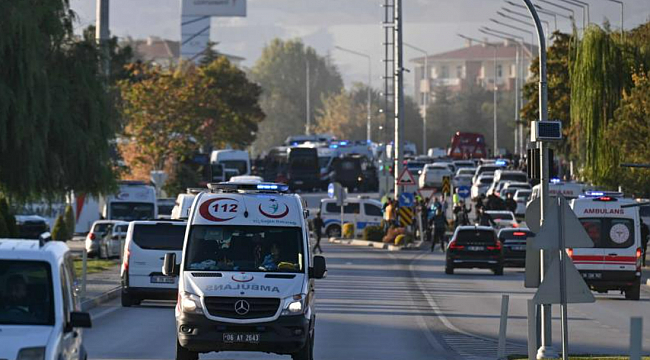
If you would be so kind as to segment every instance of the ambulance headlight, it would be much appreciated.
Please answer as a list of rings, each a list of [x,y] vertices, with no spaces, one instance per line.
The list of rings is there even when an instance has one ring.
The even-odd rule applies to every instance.
[[[17,360],[44,360],[46,351],[45,347],[31,347],[29,348],[22,348],[19,352],[17,358]]]
[[[282,314],[283,316],[292,315],[299,315],[304,314],[306,305],[306,294],[298,294],[284,299],[284,304]]]
[[[203,314],[201,303],[199,296],[190,293],[184,292],[180,297],[180,308],[183,312],[187,313],[198,314]]]

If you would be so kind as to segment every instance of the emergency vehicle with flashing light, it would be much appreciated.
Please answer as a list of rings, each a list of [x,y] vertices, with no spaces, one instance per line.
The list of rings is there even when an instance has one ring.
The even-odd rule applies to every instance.
[[[315,280],[326,276],[325,258],[311,255],[306,210],[302,199],[297,195],[287,193],[289,186],[270,183],[228,183],[210,184],[210,190],[197,195],[191,208],[180,264],[176,263],[176,253],[165,254],[162,272],[165,276],[179,276],[178,302],[175,309],[177,341],[176,360],[197,360],[199,353],[229,351],[252,351],[291,355],[294,360],[312,360],[316,317],[314,304],[315,298]]]
[[[585,248],[567,249],[568,254],[586,282],[591,289],[600,293],[605,293],[612,290],[624,292],[626,299],[639,300],[640,296],[641,266],[641,258],[642,254],[641,243],[639,208],[626,206],[636,204],[636,200],[623,198],[622,193],[587,191],[584,196],[572,200],[571,206],[589,236],[594,243],[594,248]]]

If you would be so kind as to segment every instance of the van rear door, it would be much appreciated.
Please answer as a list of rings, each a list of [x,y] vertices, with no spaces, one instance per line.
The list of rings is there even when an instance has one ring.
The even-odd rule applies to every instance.
[[[148,224],[135,224],[129,249],[130,253],[129,270],[129,287],[167,288],[177,286],[177,278],[169,278],[162,276],[162,266],[164,257],[166,253],[172,252],[176,253],[177,260],[181,258],[182,250],[184,239],[186,224],[180,222],[176,223],[172,222],[160,222]]]

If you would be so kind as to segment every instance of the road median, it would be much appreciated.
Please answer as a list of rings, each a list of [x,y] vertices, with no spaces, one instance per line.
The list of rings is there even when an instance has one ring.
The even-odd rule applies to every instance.
[[[391,251],[397,251],[408,250],[418,248],[414,244],[410,244],[406,246],[399,246],[391,244],[374,241],[363,240],[359,239],[330,238],[329,237],[329,242],[332,243],[344,245],[349,245],[363,247],[369,247]]]

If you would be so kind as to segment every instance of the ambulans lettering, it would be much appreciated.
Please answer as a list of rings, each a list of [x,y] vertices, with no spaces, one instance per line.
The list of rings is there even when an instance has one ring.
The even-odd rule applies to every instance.
[[[269,286],[254,284],[237,284],[233,285],[227,284],[221,284],[219,285],[210,285],[206,286],[205,291],[224,291],[228,290],[235,291],[246,291],[244,290],[256,291],[271,292],[280,293],[279,288],[274,286]]]
[[[624,209],[599,209],[595,208],[597,209],[586,209],[584,210],[584,214],[588,214],[607,215],[624,215],[625,213]]]

